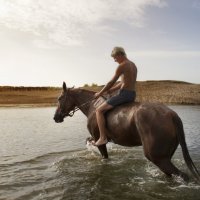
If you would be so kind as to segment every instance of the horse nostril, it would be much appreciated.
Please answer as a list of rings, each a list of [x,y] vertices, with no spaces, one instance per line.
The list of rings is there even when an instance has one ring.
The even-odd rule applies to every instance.
[[[55,115],[53,118],[56,122],[57,119]]]

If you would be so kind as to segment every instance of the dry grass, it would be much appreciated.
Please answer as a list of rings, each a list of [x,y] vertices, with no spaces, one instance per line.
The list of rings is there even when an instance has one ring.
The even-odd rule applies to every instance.
[[[0,105],[2,106],[6,106],[25,105],[42,105],[40,106],[55,105],[57,102],[57,98],[61,92],[61,88],[43,87],[32,87],[34,88],[28,87],[10,87],[4,88],[6,87],[0,87]]]
[[[150,102],[160,102],[170,104],[191,104],[200,105],[200,84],[193,84],[184,82],[172,81],[148,81],[144,82],[138,82],[137,87],[137,101],[141,101],[141,102],[145,101]]]
[[[143,82],[137,82],[137,97],[136,101],[145,102],[160,102],[168,104],[183,104],[200,105],[200,84],[194,84],[182,82],[174,81],[145,81]],[[57,104],[57,98],[61,92],[61,88],[47,87],[0,87],[0,106],[17,106],[21,105],[32,106],[52,106]],[[103,86],[91,86],[93,87],[88,87],[84,88],[90,90],[99,91]]]

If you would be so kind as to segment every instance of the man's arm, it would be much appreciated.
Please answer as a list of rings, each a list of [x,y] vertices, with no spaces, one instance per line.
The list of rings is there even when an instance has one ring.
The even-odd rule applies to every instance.
[[[96,96],[97,97],[101,96],[104,92],[108,91],[115,83],[118,79],[122,73],[121,65],[119,65],[116,71],[114,76],[113,77],[103,88],[100,92],[96,93],[95,97]]]
[[[110,88],[108,92],[111,93],[121,88],[122,84],[123,83],[119,82],[117,84]]]

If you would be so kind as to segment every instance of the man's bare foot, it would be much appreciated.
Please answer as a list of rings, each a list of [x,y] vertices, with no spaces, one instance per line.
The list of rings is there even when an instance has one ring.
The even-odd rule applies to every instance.
[[[94,140],[92,143],[94,146],[98,146],[97,147],[108,143],[108,142],[107,138],[103,140],[101,139],[99,139],[95,144]]]

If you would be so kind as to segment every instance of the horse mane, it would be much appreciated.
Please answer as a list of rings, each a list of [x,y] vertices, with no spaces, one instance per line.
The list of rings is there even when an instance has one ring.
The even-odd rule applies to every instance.
[[[93,97],[95,93],[95,91],[93,91],[81,88],[75,88],[71,89],[72,94],[78,98],[79,100],[84,102],[89,100],[89,99],[93,98]]]
[[[76,90],[78,92],[86,93],[94,95],[96,92],[94,91],[82,88],[77,88],[73,89]]]

